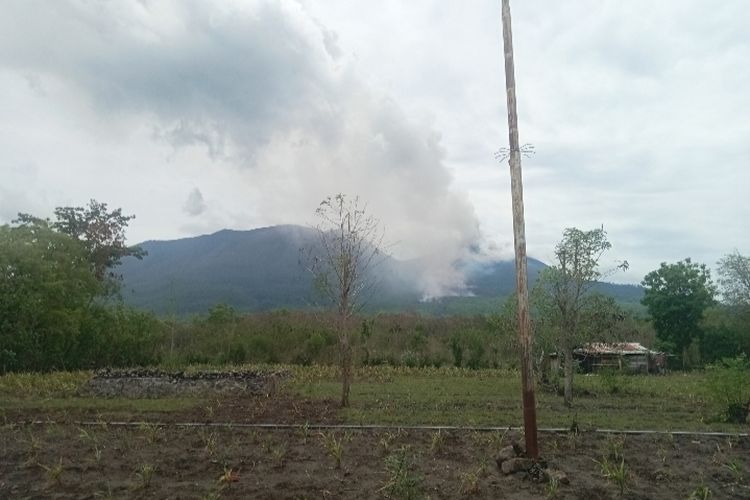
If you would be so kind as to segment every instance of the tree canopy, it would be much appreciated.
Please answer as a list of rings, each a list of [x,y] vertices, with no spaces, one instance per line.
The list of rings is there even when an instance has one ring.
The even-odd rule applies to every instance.
[[[81,243],[86,252],[87,258],[93,268],[94,275],[102,283],[107,279],[114,281],[120,277],[114,273],[113,268],[119,265],[122,258],[129,256],[142,259],[145,253],[139,246],[127,246],[125,233],[130,221],[136,217],[132,215],[123,215],[121,208],[109,211],[106,203],[101,203],[92,199],[86,207],[57,207],[54,212],[56,220],[52,222],[47,219],[43,219],[27,214],[20,214],[15,222],[21,226],[31,227],[35,226],[48,227],[73,238]]]
[[[82,245],[67,235],[61,234],[42,224],[18,227],[0,226],[0,370],[5,371],[22,368],[64,367],[67,352],[73,348],[75,337],[83,312],[92,298],[101,290],[101,285],[96,279],[87,263],[86,252]]]
[[[0,371],[69,369],[114,364],[129,364],[150,361],[154,354],[147,349],[154,329],[149,315],[128,310],[113,302],[95,300],[117,289],[117,283],[111,269],[124,255],[143,256],[141,249],[126,247],[124,231],[131,216],[123,216],[119,209],[109,212],[104,204],[92,200],[88,208],[57,208],[55,222],[20,213],[15,227],[0,225]]]
[[[694,340],[701,341],[703,332],[700,325],[705,310],[715,303],[716,288],[711,279],[710,271],[705,265],[692,262],[689,257],[684,260],[671,264],[661,263],[660,268],[647,274],[642,281],[645,290],[642,302],[647,308],[657,334],[657,338],[663,342],[665,347],[674,349],[679,353],[683,353]]]
[[[590,294],[591,289],[602,276],[599,266],[600,259],[604,252],[611,248],[604,227],[586,231],[575,228],[565,228],[562,239],[555,248],[556,262],[542,272],[534,292],[536,307],[541,317],[541,326],[547,325],[546,331],[551,342],[563,357],[564,365],[564,395],[567,406],[572,403],[572,385],[574,369],[573,350],[582,341],[602,334],[604,330],[612,327],[606,324],[622,314],[612,299],[608,300],[596,294]],[[627,268],[627,262],[623,262],[620,267]]]

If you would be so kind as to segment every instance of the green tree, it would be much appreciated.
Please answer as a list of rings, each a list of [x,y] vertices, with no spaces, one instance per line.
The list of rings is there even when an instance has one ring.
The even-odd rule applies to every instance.
[[[0,226],[0,371],[68,369],[153,362],[158,357],[153,344],[160,334],[157,321],[149,314],[139,313],[108,301],[96,301],[97,297],[106,296],[117,289],[118,283],[111,269],[125,256],[143,257],[141,249],[125,246],[125,229],[132,216],[123,216],[120,209],[108,211],[106,205],[92,200],[87,208],[62,207],[55,210],[56,222],[20,213],[15,227]]]
[[[716,289],[711,279],[710,271],[705,265],[692,262],[690,258],[673,264],[661,263],[660,268],[647,274],[642,281],[645,290],[642,302],[647,308],[657,334],[663,348],[672,349],[683,355],[683,364],[685,367],[691,344],[699,345],[704,334],[701,327],[704,311],[715,303]]]
[[[341,407],[349,407],[349,398],[352,368],[351,321],[354,315],[362,306],[367,295],[374,285],[372,272],[375,265],[379,262],[383,233],[379,226],[378,220],[369,214],[358,198],[348,199],[342,193],[323,200],[315,212],[321,222],[315,227],[318,234],[318,246],[310,250],[310,269],[313,274],[316,287],[323,295],[335,311],[336,327],[339,343],[339,353],[342,382]]]
[[[592,288],[603,275],[599,268],[599,261],[604,252],[612,247],[603,228],[585,231],[575,228],[569,228],[564,231],[563,238],[555,248],[556,264],[547,267],[541,274],[534,292],[536,309],[540,317],[538,329],[546,332],[547,342],[555,346],[559,355],[562,355],[564,375],[564,394],[565,404],[571,406],[573,397],[572,388],[575,365],[572,352],[576,346],[585,340],[599,336],[603,330],[603,324],[596,319],[611,318],[614,313],[606,310],[612,308],[614,301],[609,301],[596,294],[590,293]],[[628,264],[624,262],[617,267],[626,269]]]
[[[725,358],[730,358],[741,354],[750,355],[750,257],[746,257],[735,251],[719,260],[717,267],[719,289],[721,293],[722,302],[708,308],[705,312],[700,326],[703,332],[703,341],[701,345],[701,352],[705,362],[715,362]]]
[[[44,221],[34,225],[18,227],[0,226],[0,371],[60,369],[68,367],[74,362],[79,326],[93,297],[100,292],[101,287],[88,264],[86,250],[80,243],[69,236],[52,230]]]
[[[82,243],[86,251],[88,260],[93,268],[94,274],[99,281],[108,283],[110,289],[116,288],[115,283],[120,277],[114,273],[113,268],[120,264],[122,258],[130,256],[140,259],[147,255],[139,246],[127,246],[125,232],[134,215],[123,215],[121,208],[109,211],[106,203],[101,203],[91,199],[87,207],[57,207],[54,212],[56,220],[52,222],[27,214],[19,214],[18,219],[14,222],[22,226],[45,226],[67,235]]]
[[[705,310],[700,326],[703,331],[703,341],[701,345],[701,354],[704,362],[711,363],[718,361],[724,358],[732,358],[743,353],[750,357],[750,308],[746,307],[729,306],[724,304],[718,304]]]

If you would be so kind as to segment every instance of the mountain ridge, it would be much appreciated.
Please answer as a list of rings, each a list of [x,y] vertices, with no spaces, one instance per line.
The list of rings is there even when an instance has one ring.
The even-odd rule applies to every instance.
[[[241,311],[252,312],[283,308],[302,309],[314,307],[322,302],[313,293],[312,275],[305,269],[303,249],[314,247],[317,241],[317,230],[302,226],[287,224],[246,230],[223,229],[209,234],[170,240],[148,240],[139,245],[149,253],[143,260],[125,259],[119,271],[123,278],[122,296],[126,304],[160,314],[190,315],[204,313],[216,304],[225,303]],[[479,312],[515,290],[515,268],[513,260],[472,263],[465,270],[468,297],[447,297],[425,302],[418,285],[420,273],[418,259],[404,261],[385,254],[377,269],[379,285],[368,306],[371,311],[419,311],[440,314],[451,309],[450,304],[470,304],[463,309]],[[622,301],[636,303],[643,291],[638,286],[600,283],[596,287]],[[529,279],[531,284],[546,265],[540,261],[528,258]]]

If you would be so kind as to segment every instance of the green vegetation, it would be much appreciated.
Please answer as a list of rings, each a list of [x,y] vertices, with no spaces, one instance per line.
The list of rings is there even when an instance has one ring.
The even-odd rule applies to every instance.
[[[351,407],[338,413],[345,422],[404,425],[521,426],[522,415],[518,393],[520,378],[516,370],[443,367],[411,368],[407,367],[370,366],[355,368]],[[573,422],[581,429],[601,428],[628,429],[747,431],[747,423],[728,423],[716,418],[726,407],[723,399],[714,397],[718,392],[709,372],[695,372],[660,376],[636,375],[627,376],[627,383],[614,393],[605,376],[577,377],[574,386],[576,403],[573,409],[565,407],[562,398],[554,392],[538,391],[539,426],[569,429]],[[206,402],[199,398],[138,399],[78,397],[77,388],[87,380],[86,373],[71,377],[64,373],[33,375],[33,386],[40,388],[28,394],[25,383],[18,382],[27,376],[11,374],[0,377],[0,412],[19,410],[83,410],[100,412],[114,418],[133,417],[160,412],[194,411]],[[279,388],[279,395],[315,400],[335,400],[341,390],[336,366],[248,365],[241,368],[260,370],[289,370],[293,376]],[[430,451],[436,455],[447,446],[441,433],[430,441]],[[392,452],[394,440],[381,443],[385,455]],[[750,385],[746,384],[733,389],[745,392]]]
[[[415,471],[416,467],[410,450],[406,447],[401,447],[392,454],[386,457],[385,462],[386,473],[388,478],[385,484],[381,490],[390,498],[406,500],[414,500],[423,496],[422,489],[422,478],[420,474]]]
[[[542,321],[546,323],[547,340],[557,353],[562,356],[564,372],[564,395],[566,404],[571,406],[573,397],[572,386],[576,363],[573,357],[573,350],[584,341],[609,340],[603,333],[609,328],[608,322],[614,323],[624,315],[612,300],[591,292],[593,286],[603,275],[599,268],[599,261],[604,252],[612,247],[603,228],[585,231],[575,228],[567,228],[563,234],[563,238],[555,247],[556,263],[543,270],[535,288],[536,308]],[[627,270],[627,261],[620,266]]]
[[[116,298],[119,281],[113,270],[123,257],[143,257],[142,250],[124,246],[124,231],[131,218],[92,200],[87,208],[63,207],[55,210],[56,222],[21,214],[15,226],[0,226],[0,412],[95,412],[119,417],[160,412],[200,413],[214,419],[216,407],[197,398],[132,399],[82,397],[79,391],[98,367],[158,366],[165,369],[190,370],[208,366],[284,369],[294,374],[280,389],[285,397],[334,400],[342,371],[337,366],[343,352],[352,358],[343,368],[352,371],[351,407],[340,411],[339,418],[355,423],[426,424],[516,426],[521,424],[516,324],[513,300],[497,305],[495,314],[428,316],[412,313],[354,315],[351,309],[346,311],[347,332],[343,351],[340,347],[342,316],[334,312],[280,310],[244,315],[227,305],[216,305],[205,314],[189,318],[160,318],[128,308]],[[647,288],[643,302],[651,315],[647,320],[594,292],[599,277],[597,256],[610,246],[602,229],[587,233],[570,229],[557,249],[559,264],[546,270],[536,289],[532,311],[537,368],[544,367],[545,353],[567,351],[584,341],[618,339],[652,344],[656,334],[659,345],[678,355],[682,366],[695,371],[661,376],[628,376],[616,372],[572,378],[576,366],[567,365],[565,399],[561,399],[555,379],[561,374],[540,371],[538,423],[543,427],[570,428],[745,430],[750,409],[750,364],[750,306],[747,299],[747,258],[736,252],[719,262],[720,291],[713,286],[708,269],[687,259],[647,274],[643,283]],[[333,435],[324,444],[340,468],[342,442]],[[434,456],[446,448],[445,437],[436,432],[430,447]],[[385,438],[379,442],[386,456],[394,456],[395,441]],[[433,302],[430,307],[459,307],[463,298]],[[147,440],[160,440],[158,429],[143,429]],[[283,468],[286,450],[277,449],[276,462]],[[466,475],[467,493],[479,478]],[[205,448],[213,454],[210,435]],[[713,299],[721,291],[724,303]],[[569,408],[574,394],[577,406]]]
[[[72,372],[34,373],[10,373],[0,377],[0,395],[5,398],[10,397],[32,399],[68,398],[75,396],[79,388],[90,379],[93,373],[85,371]]]
[[[698,368],[743,354],[750,356],[750,259],[735,251],[718,261],[719,288],[714,285],[710,272],[705,265],[692,262],[689,258],[673,264],[662,263],[660,268],[646,275],[642,283],[646,288],[642,302],[646,307],[657,336],[657,347],[675,355],[673,367],[688,369]],[[721,303],[715,299],[720,292]]]
[[[342,438],[337,438],[335,433],[332,431],[328,433],[320,432],[321,442],[327,453],[330,456],[335,460],[335,465],[336,469],[340,469],[342,464],[343,450],[343,443]]]
[[[435,425],[520,426],[522,422],[519,395],[520,375],[514,370],[477,370],[450,368],[418,368],[377,366],[361,368],[355,371],[356,384],[352,388],[352,407],[341,413],[349,423],[384,423],[398,425]],[[538,395],[538,420],[541,427],[569,428],[574,421],[581,428],[719,430],[747,429],[746,425],[721,423],[712,418],[721,408],[713,398],[704,373],[688,373],[678,373],[662,376],[630,375],[626,388],[613,394],[609,382],[601,376],[578,377],[575,382],[576,406],[570,410],[556,393],[541,390]],[[316,399],[334,398],[337,390],[335,371],[332,367],[294,367],[294,375],[286,389],[301,397]]]
[[[143,257],[142,250],[124,246],[124,230],[132,216],[123,216],[119,209],[108,213],[106,205],[92,200],[88,208],[74,207],[58,207],[55,212],[58,219],[54,222],[20,213],[15,227],[0,226],[0,373],[20,371],[70,370],[110,365],[123,366],[156,362],[152,348],[159,333],[156,321],[151,315],[127,309],[111,300],[118,287],[118,279],[110,270],[125,256]]]
[[[694,263],[688,258],[673,264],[662,263],[659,269],[646,275],[642,283],[646,290],[642,301],[651,317],[659,340],[665,350],[682,355],[683,367],[688,367],[700,364],[700,358],[695,352],[703,338],[704,330],[700,327],[704,311],[715,303],[716,289],[711,279],[710,270],[703,264]]]
[[[623,498],[626,486],[629,480],[630,473],[623,457],[619,458],[619,464],[617,461],[613,462],[607,457],[603,457],[599,463],[602,476],[616,485],[619,491],[619,496]]]
[[[212,364],[275,363],[308,365],[313,364],[338,364],[338,342],[335,330],[335,318],[332,314],[295,311],[278,311],[241,316],[228,306],[218,306],[210,311],[208,315],[188,322],[168,322],[161,352],[163,364],[176,367],[198,363]],[[399,365],[408,366],[470,366],[476,368],[515,366],[517,361],[510,337],[514,335],[512,329],[498,330],[498,321],[484,317],[424,317],[412,314],[384,314],[375,316],[355,316],[351,322],[358,327],[351,334],[349,339],[355,366]]]
[[[721,362],[710,366],[707,371],[707,383],[708,391],[720,411],[720,416],[725,422],[745,423],[750,413],[750,362],[744,355],[733,359],[725,359]]]

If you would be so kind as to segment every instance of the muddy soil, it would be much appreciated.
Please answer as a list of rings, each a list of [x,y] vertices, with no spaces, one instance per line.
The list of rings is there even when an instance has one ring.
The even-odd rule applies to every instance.
[[[710,491],[710,498],[750,498],[750,439],[656,435],[541,434],[543,457],[567,474],[571,484],[554,486],[534,482],[522,473],[504,477],[493,460],[498,450],[520,436],[515,433],[411,430],[316,431],[305,428],[270,430],[239,427],[113,426],[99,415],[100,424],[84,426],[74,423],[81,415],[68,412],[55,424],[28,424],[26,414],[6,415],[6,422],[0,429],[0,498],[286,498],[291,499],[314,498],[510,498],[621,499],[619,485],[602,475],[601,461],[619,465],[622,456],[627,471],[623,499],[680,499]],[[157,415],[160,422],[201,421],[335,423],[335,403],[294,400],[287,398],[239,398],[213,402],[184,412]],[[143,420],[144,414],[137,414],[130,420]],[[42,420],[56,415],[35,415]]]

